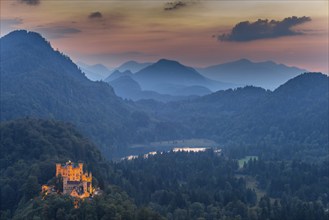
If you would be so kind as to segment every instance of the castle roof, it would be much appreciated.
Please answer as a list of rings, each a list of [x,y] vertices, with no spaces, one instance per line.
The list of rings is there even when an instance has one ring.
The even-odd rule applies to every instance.
[[[69,166],[73,166],[71,167],[75,168],[79,167],[79,163],[74,163],[69,160],[69,161],[65,163],[61,163],[61,165],[64,169],[65,168]]]

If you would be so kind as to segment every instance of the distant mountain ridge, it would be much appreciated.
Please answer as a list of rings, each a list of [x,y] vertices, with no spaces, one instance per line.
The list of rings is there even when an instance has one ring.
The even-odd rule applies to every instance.
[[[215,85],[217,89],[222,84],[205,78],[192,68],[184,66],[178,62],[164,59],[160,59],[157,63],[151,64],[134,74],[129,70],[123,71],[116,70],[104,80],[109,83],[120,97],[135,100],[152,98],[161,101],[166,101],[179,100],[185,97],[186,98],[190,96],[200,96],[209,94],[212,92],[208,87],[214,88]],[[132,85],[132,81],[140,87],[139,91],[137,91],[135,86],[129,88],[129,85]]]
[[[198,91],[198,88],[193,88],[187,87],[186,90],[190,89],[193,91],[179,91],[179,95],[174,96],[166,94],[161,94],[157,92],[148,90],[142,90],[138,82],[133,79],[130,75],[125,75],[119,76],[124,73],[118,72],[120,73],[112,75],[113,80],[109,81],[108,82],[114,90],[116,95],[123,98],[135,101],[145,99],[152,99],[163,102],[175,101],[182,100],[195,97],[191,94],[198,92],[203,92],[203,88],[199,89],[202,91]],[[209,94],[210,92],[209,90],[204,93]]]
[[[128,61],[124,63],[119,66],[120,67],[115,68],[115,70],[119,70],[120,72],[124,72],[128,70],[132,72],[133,73],[135,73],[141,70],[142,69],[143,69],[152,64],[151,62],[140,63],[135,61]]]
[[[91,81],[103,80],[108,76],[111,74],[111,69],[108,68],[102,64],[88,65],[84,63],[80,62],[77,63],[77,64],[86,75],[88,79],[93,80]]]
[[[133,73],[129,70],[126,70],[122,72],[123,71],[118,70],[114,70],[111,74],[104,79],[105,82],[109,82],[117,79],[121,77],[126,76],[133,77]]]
[[[308,71],[295,67],[289,67],[285,65],[281,64],[277,64],[271,61],[261,62],[253,62],[249,60],[245,59],[240,59],[240,60],[207,67],[205,68],[198,68],[197,70],[202,74],[212,79],[227,82],[243,85],[248,85],[259,86],[263,88],[273,90],[280,86],[288,80],[294,77]]]
[[[200,74],[196,70],[191,67],[185,66],[176,61],[164,59],[160,59],[159,61],[135,73],[134,78],[141,86],[143,89],[156,91],[163,94],[167,94],[176,95],[171,93],[174,89],[182,89],[189,86],[201,86],[209,89],[215,91],[217,90],[230,88],[236,86],[236,85],[219,82],[208,79]]]

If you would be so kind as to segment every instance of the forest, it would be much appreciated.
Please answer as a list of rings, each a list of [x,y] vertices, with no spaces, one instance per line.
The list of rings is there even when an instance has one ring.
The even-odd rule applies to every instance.
[[[160,153],[146,158],[139,157],[133,160],[114,161],[110,162],[103,159],[98,149],[89,141],[77,132],[71,124],[47,120],[25,118],[18,120],[1,123],[1,177],[0,181],[1,193],[1,219],[297,219],[325,219],[329,218],[328,207],[329,161],[325,160],[320,163],[311,163],[295,160],[270,160],[259,157],[250,160],[240,167],[237,160],[223,154],[218,154],[211,150],[197,153],[177,152]],[[103,195],[82,201],[79,208],[75,209],[71,198],[63,195],[48,196],[44,201],[40,195],[41,185],[54,180],[55,168],[55,162],[69,160],[67,159],[83,161],[94,174],[94,185],[99,186],[103,191]]]

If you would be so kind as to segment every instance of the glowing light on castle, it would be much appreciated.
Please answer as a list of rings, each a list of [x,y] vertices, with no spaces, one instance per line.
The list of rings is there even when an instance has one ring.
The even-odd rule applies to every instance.
[[[63,189],[62,193],[73,197],[80,198],[84,198],[91,197],[96,190],[92,187],[92,172],[83,172],[83,163],[74,163],[69,161],[64,164],[56,163],[56,177],[62,179],[62,183]],[[54,191],[53,186],[43,185],[42,188],[42,192],[46,194],[46,195]]]
[[[70,162],[72,161],[67,161],[65,165],[63,165],[59,163],[56,164],[56,177],[60,177],[60,175],[63,179],[63,194],[68,194],[72,196],[77,197],[83,198],[91,196],[93,192],[92,183],[92,174],[91,172],[87,172],[83,173],[83,163],[79,163],[77,164]]]

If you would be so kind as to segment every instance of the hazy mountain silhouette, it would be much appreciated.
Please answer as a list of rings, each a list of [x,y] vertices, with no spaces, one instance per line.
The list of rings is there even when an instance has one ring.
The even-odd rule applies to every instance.
[[[127,71],[128,70],[132,72],[133,73],[135,73],[148,66],[152,64],[153,63],[148,62],[144,63],[140,63],[135,61],[130,61],[123,63],[123,64],[116,68],[116,70],[119,70],[121,72]]]
[[[206,82],[210,85],[215,82],[209,81],[192,69],[186,68],[177,62],[175,61],[161,60],[160,64],[156,63],[149,66],[134,74],[129,70],[123,71],[116,70],[103,81],[109,82],[114,88],[118,96],[134,100],[154,98],[153,99],[161,101],[167,101],[180,100],[185,97],[194,96],[200,96],[210,94],[212,91],[204,86],[198,85],[193,85],[194,83],[198,84]],[[191,83],[182,83],[183,80],[189,79],[188,75],[185,76],[186,70],[191,71],[192,78],[196,76],[199,77]],[[134,87],[130,87],[132,80],[140,86],[139,93]],[[161,72],[161,68],[165,67],[165,71],[170,73],[170,75]],[[152,73],[150,74],[148,69],[151,69]],[[161,76],[165,75],[166,80]],[[128,77],[122,77],[124,76],[130,76]],[[151,86],[145,86],[146,84]]]
[[[113,88],[116,94],[117,95],[125,99],[129,99],[135,101],[143,99],[152,99],[163,102],[175,101],[182,100],[190,98],[194,98],[190,94],[194,92],[202,92],[202,88],[201,87],[201,91],[196,91],[199,89],[197,88],[190,88],[194,91],[181,91],[182,96],[177,96],[162,94],[158,93],[154,91],[142,90],[140,86],[131,76],[127,75],[123,75],[118,77],[113,80],[108,82]],[[190,87],[186,87],[187,90]],[[118,75],[120,75],[119,72]]]
[[[195,86],[204,87],[214,91],[222,89],[230,88],[236,86],[236,85],[214,81],[207,78],[203,76],[194,69],[190,67],[185,66],[176,61],[169,60],[165,59],[162,59],[157,62],[139,71],[134,75],[134,79],[140,84],[143,89],[156,91],[163,94],[180,95],[175,91],[184,89],[184,87]],[[204,94],[205,90],[204,88],[202,92]],[[194,91],[194,95],[196,95]]]
[[[125,75],[114,79],[113,81],[109,81],[109,83],[113,88],[116,94],[121,97],[125,98],[129,98],[131,95],[142,92],[141,91],[141,88],[139,84],[128,75]]]
[[[105,82],[109,82],[117,79],[123,76],[127,76],[132,77],[133,75],[131,71],[129,70],[124,71],[122,72],[118,70],[114,70],[111,74],[104,79]]]
[[[289,67],[285,65],[281,64],[277,64],[271,61],[263,62],[253,62],[249,60],[245,59],[242,59],[235,61],[203,68],[196,69],[203,75],[212,79],[220,81],[229,82],[242,85],[250,85],[259,86],[264,88],[273,90],[290,79],[306,71],[306,70],[295,67]]]
[[[108,76],[110,75],[112,71],[108,68],[102,64],[89,65],[81,62],[78,62],[77,64],[80,68],[90,80],[95,81],[99,80],[103,80]]]

